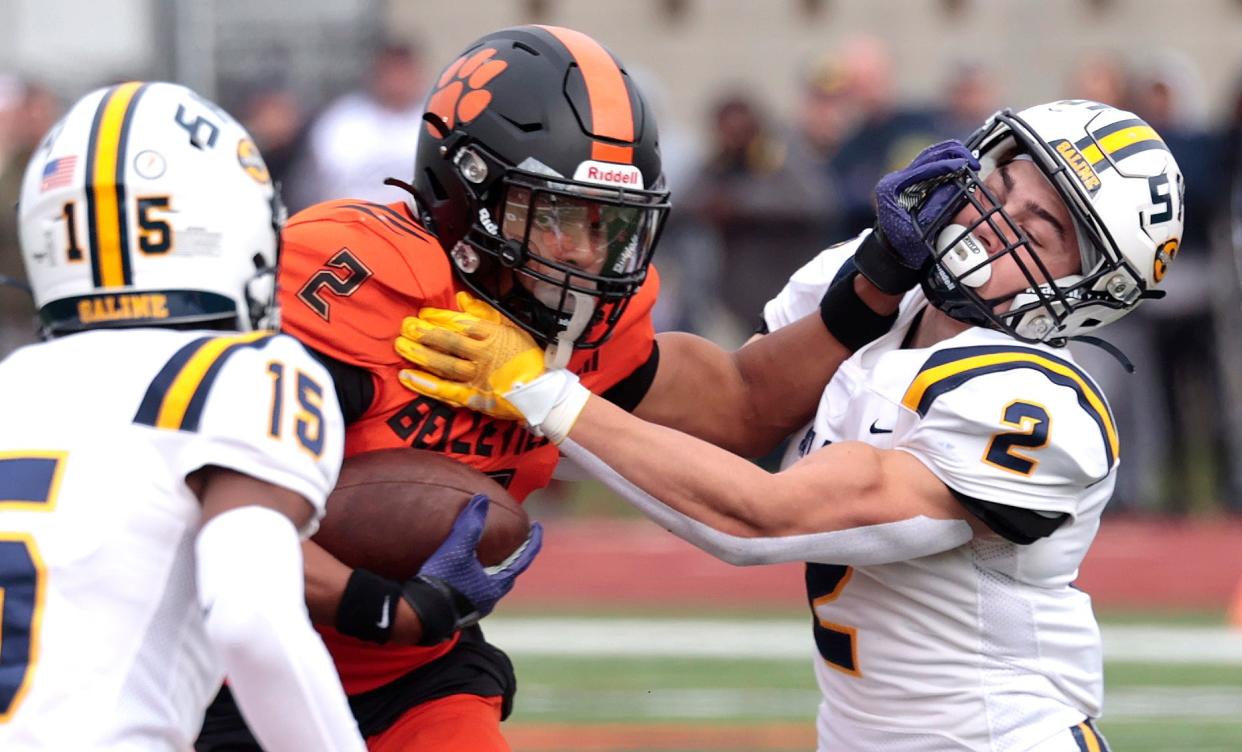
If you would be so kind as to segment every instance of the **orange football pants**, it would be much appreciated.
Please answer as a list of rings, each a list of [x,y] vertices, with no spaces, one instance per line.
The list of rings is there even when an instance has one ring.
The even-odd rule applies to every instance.
[[[420,752],[510,752],[510,747],[500,732],[502,698],[462,694],[443,697],[419,705],[406,712],[388,729],[367,739],[367,748],[373,752],[405,752],[409,750]]]

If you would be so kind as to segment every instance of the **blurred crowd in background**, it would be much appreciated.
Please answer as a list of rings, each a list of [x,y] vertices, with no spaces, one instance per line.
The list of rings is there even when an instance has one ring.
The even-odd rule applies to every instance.
[[[760,93],[740,88],[718,91],[708,120],[695,129],[663,125],[661,138],[674,209],[655,258],[663,283],[659,327],[697,332],[725,344],[738,345],[752,333],[762,307],[794,270],[825,246],[850,238],[872,224],[872,191],[880,175],[906,164],[925,145],[948,138],[966,138],[997,106],[1034,104],[1008,101],[998,81],[977,61],[963,61],[945,71],[934,109],[899,100],[889,51],[881,40],[859,35],[797,70],[801,98],[791,122],[780,121],[761,105]],[[1104,332],[1136,365],[1130,376],[1113,357],[1095,347],[1071,345],[1111,399],[1123,442],[1123,463],[1112,511],[1194,513],[1242,510],[1242,392],[1236,374],[1242,370],[1242,301],[1238,293],[1242,248],[1242,82],[1220,122],[1209,122],[1198,72],[1183,57],[1150,53],[1140,66],[1108,57],[1081,60],[1059,96],[1097,100],[1135,111],[1162,134],[1186,176],[1187,231],[1163,301],[1147,305]],[[354,90],[324,102],[310,102],[277,81],[257,80],[216,94],[257,140],[292,212],[324,199],[347,197],[396,202],[403,194],[381,184],[387,176],[409,179],[425,93],[437,66],[413,40],[380,44],[367,73]],[[33,305],[24,289],[14,212],[26,159],[69,101],[84,92],[54,92],[40,82],[0,72],[0,207],[0,355],[35,338]],[[650,71],[635,71],[659,115],[670,98]]]

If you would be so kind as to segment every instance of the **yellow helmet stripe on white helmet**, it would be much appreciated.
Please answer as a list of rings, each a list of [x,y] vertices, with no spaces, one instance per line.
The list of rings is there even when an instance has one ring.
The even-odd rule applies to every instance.
[[[105,93],[96,111],[89,138],[86,171],[86,187],[89,241],[93,282],[96,287],[118,287],[133,284],[129,252],[129,236],[124,179],[129,125],[136,106],[147,84],[140,82],[128,82],[114,87]]]
[[[1156,131],[1143,121],[1136,118],[1112,124],[1095,132],[1092,137],[1087,137],[1075,144],[1083,157],[1095,169],[1106,169],[1111,161],[1118,161],[1131,154],[1150,149],[1168,149]],[[1113,159],[1108,160],[1105,155]]]

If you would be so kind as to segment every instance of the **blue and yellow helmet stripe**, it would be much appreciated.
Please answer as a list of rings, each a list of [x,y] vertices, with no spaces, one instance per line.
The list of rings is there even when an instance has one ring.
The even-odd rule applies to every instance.
[[[1074,144],[1080,153],[1093,169],[1100,171],[1133,154],[1152,149],[1161,149],[1168,152],[1168,147],[1153,128],[1141,119],[1131,118],[1122,120],[1100,128]]]
[[[132,271],[130,261],[129,228],[124,180],[129,129],[138,103],[148,84],[140,82],[127,82],[113,87],[105,92],[96,110],[88,141],[86,172],[86,189],[89,242],[93,284],[97,287],[118,287],[132,284]]]
[[[163,429],[190,431],[197,430],[208,393],[220,369],[232,354],[243,347],[264,347],[276,335],[269,331],[257,331],[235,336],[202,337],[187,344],[171,357],[148,387],[133,422]]]
[[[1039,350],[1006,346],[978,346],[946,349],[934,353],[924,364],[902,398],[903,406],[924,416],[938,397],[960,386],[976,376],[1020,368],[1034,369],[1042,373],[1053,383],[1071,388],[1076,392],[1079,403],[1099,426],[1107,450],[1107,464],[1110,469],[1119,456],[1119,444],[1114,420],[1108,407],[1093,383],[1082,371],[1066,362]]]

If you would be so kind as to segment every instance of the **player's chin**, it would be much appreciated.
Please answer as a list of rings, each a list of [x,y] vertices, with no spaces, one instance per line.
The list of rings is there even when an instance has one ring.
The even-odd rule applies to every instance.
[[[575,296],[565,293],[565,288],[563,282],[552,282],[541,280],[531,280],[523,279],[522,284],[533,297],[546,307],[566,313],[572,313],[577,303]],[[550,272],[548,276],[555,276],[563,280],[565,276],[558,272]]]

